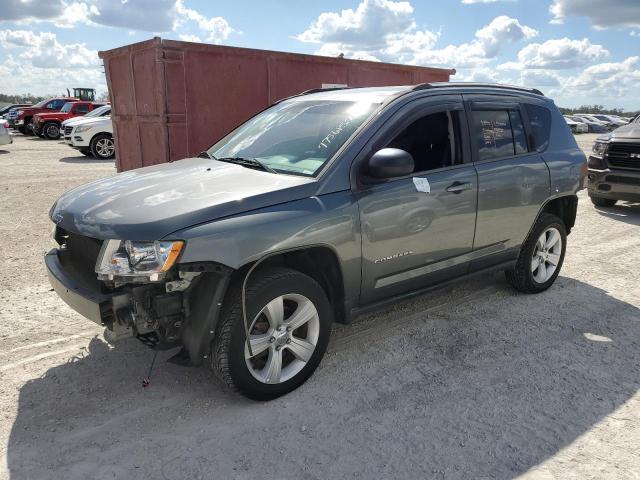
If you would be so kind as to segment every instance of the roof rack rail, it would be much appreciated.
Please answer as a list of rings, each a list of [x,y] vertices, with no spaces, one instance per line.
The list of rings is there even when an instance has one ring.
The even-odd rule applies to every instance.
[[[280,99],[274,102],[273,105],[280,103],[285,100],[314,93],[331,91],[348,89],[355,88],[350,86],[338,86],[336,87],[318,88],[306,90],[296,94],[286,97]]]
[[[543,96],[545,95],[538,89],[514,85],[498,84],[475,82],[434,82],[432,83],[424,83],[416,85],[412,90],[416,91],[434,88],[459,87],[486,87],[510,90],[522,91]]]

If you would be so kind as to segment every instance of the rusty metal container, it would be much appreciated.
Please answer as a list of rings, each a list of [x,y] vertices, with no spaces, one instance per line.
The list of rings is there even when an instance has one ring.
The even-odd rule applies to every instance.
[[[104,64],[112,107],[118,172],[195,155],[207,148],[240,123],[279,99],[325,85],[376,86],[417,84],[426,82],[447,81],[456,70],[441,69],[363,61],[167,40],[157,38],[98,53]]]

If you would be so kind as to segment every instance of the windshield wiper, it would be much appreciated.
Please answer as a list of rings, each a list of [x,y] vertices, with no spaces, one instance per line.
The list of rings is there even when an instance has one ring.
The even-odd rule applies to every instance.
[[[243,166],[247,168],[252,168],[261,170],[266,171],[272,173],[277,173],[274,169],[260,161],[254,158],[240,157],[224,157],[220,158],[213,158],[216,160],[231,163],[237,164]]]
[[[215,159],[207,152],[209,151],[202,151],[196,156],[199,158]]]

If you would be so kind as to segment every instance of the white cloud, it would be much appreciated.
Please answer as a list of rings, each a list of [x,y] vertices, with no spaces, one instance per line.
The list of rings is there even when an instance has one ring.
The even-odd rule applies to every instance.
[[[191,22],[209,42],[220,43],[227,39],[235,31],[223,17],[206,17],[196,10],[187,7],[184,0],[45,0],[3,0],[3,5],[0,14],[0,22],[12,22],[22,25],[26,25],[36,22],[49,22],[64,28],[84,23],[159,33],[175,31],[183,35],[196,35],[196,33],[179,31]]]
[[[104,73],[102,67],[80,68],[67,69],[63,68],[39,68],[28,62],[9,56],[0,66],[0,76],[4,93],[13,94],[19,94],[30,93],[36,95],[59,95],[68,93],[65,89],[75,87],[91,87],[96,88],[99,95],[107,90]],[[31,79],[30,83],[25,83],[25,79]]]
[[[59,43],[55,34],[48,32],[36,33],[24,30],[1,30],[0,35],[0,45],[4,49],[10,50],[15,49],[18,54],[18,58],[29,62],[35,67],[44,69],[51,68],[83,68],[101,65],[97,52],[86,47],[85,43],[67,44]]]
[[[488,3],[495,3],[499,1],[509,1],[514,2],[517,0],[462,0],[462,3],[465,4],[469,4]]]
[[[458,45],[448,45],[442,48],[435,48],[441,33],[428,30],[419,30],[413,17],[414,7],[408,2],[397,2],[389,0],[362,0],[356,9],[322,13],[305,31],[296,37],[299,41],[321,44],[316,54],[334,56],[343,53],[348,57],[353,58],[424,65],[462,68],[486,64],[489,60],[496,57],[504,44],[531,39],[539,33],[534,29],[522,24],[516,19],[505,16],[496,17],[489,24],[475,32],[475,37],[472,41]]]
[[[640,6],[637,0],[554,0],[549,9],[553,16],[552,23],[563,23],[565,18],[569,16],[584,16],[589,17],[594,25],[599,28],[603,28],[615,26],[640,26]]]
[[[236,32],[223,17],[215,17],[207,18],[195,10],[186,7],[183,0],[177,0],[175,4],[177,15],[173,25],[173,30],[178,31],[184,24],[186,20],[195,22],[201,31],[206,34],[206,41],[219,44],[228,38],[232,33]],[[192,38],[200,38],[198,36],[186,34]],[[199,40],[188,40],[190,41],[201,41]]]
[[[180,40],[190,42],[195,42],[200,43],[203,41],[202,40],[199,36],[191,34],[180,34],[179,37]]]
[[[595,63],[604,59],[609,56],[609,52],[601,45],[591,43],[588,39],[576,40],[563,38],[548,40],[542,43],[532,43],[526,46],[518,52],[518,62],[507,62],[497,67],[501,69],[565,69],[579,67]]]

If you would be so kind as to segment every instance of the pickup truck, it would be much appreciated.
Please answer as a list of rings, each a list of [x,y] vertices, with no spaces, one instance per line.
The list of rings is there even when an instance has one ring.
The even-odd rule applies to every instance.
[[[348,324],[354,316],[467,276],[494,270],[504,271],[507,282],[519,291],[534,294],[550,288],[560,272],[587,170],[586,158],[554,102],[537,90],[498,85],[439,83],[414,86],[340,89],[307,92],[278,102],[242,124],[197,157],[133,170],[77,187],[60,197],[49,212],[57,245],[44,257],[51,285],[60,297],[82,315],[106,327],[105,334],[110,341],[133,336],[156,349],[181,347],[173,361],[191,365],[207,363],[226,385],[256,399],[271,399],[297,388],[311,376],[325,352],[334,321]]]
[[[66,103],[71,102],[78,101],[78,98],[68,97],[55,97],[40,102],[32,106],[20,108],[8,119],[11,128],[17,129],[21,133],[25,135],[29,135],[33,134],[32,129],[32,123],[34,115],[42,113],[55,112],[61,110]]]
[[[32,121],[32,129],[34,134],[49,139],[54,140],[59,138],[61,134],[61,128],[62,122],[74,117],[82,116],[105,104],[86,101],[68,101],[58,112],[49,112],[34,114]]]
[[[600,136],[595,140],[588,161],[588,193],[593,204],[597,207],[612,207],[619,201],[640,202],[640,115],[630,123],[620,127],[605,135]]]

